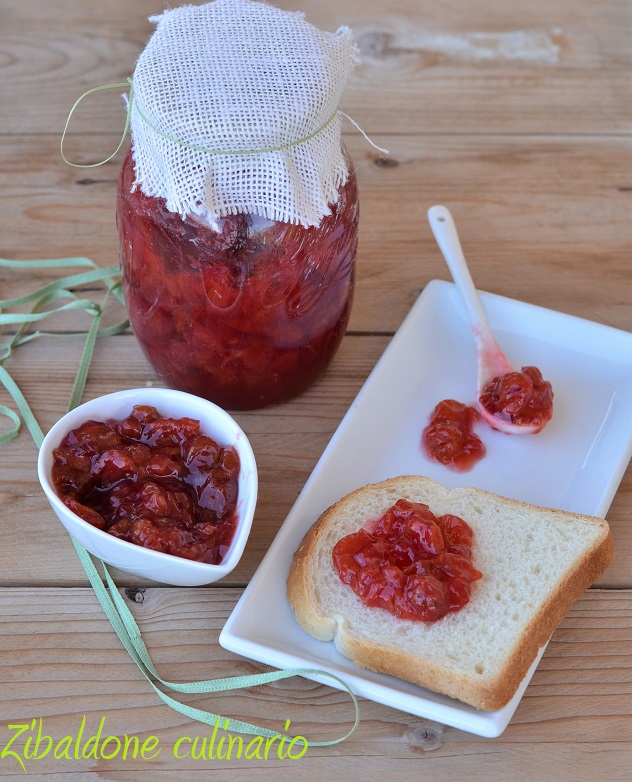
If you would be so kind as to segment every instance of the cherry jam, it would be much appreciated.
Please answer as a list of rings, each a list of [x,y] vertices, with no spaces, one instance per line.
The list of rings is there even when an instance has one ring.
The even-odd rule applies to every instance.
[[[485,445],[473,430],[474,424],[481,420],[477,409],[454,400],[443,400],[437,404],[431,415],[429,424],[422,432],[422,444],[429,457],[457,471],[463,472],[472,468],[486,453]]]
[[[220,564],[230,546],[237,524],[236,510],[240,461],[235,448],[221,445],[200,432],[200,421],[188,418],[174,419],[161,417],[155,407],[135,406],[127,417],[121,420],[88,421],[69,432],[53,454],[52,480],[59,497],[70,510],[95,527],[123,540],[161,552],[210,564]]]
[[[346,536],[337,542],[332,553],[334,565],[342,582],[348,585],[367,606],[384,609],[402,620],[433,622],[450,613],[455,613],[469,602],[473,582],[481,578],[483,574],[472,565],[473,531],[466,522],[458,517],[447,514],[437,518],[425,504],[400,499],[377,522],[369,521],[356,533]]]
[[[553,390],[550,382],[544,380],[540,370],[533,366],[525,366],[521,372],[514,371],[495,378],[484,388],[479,399],[481,405],[487,409],[497,420],[519,425],[537,426],[539,432],[551,420],[553,411]]]
[[[157,373],[172,387],[198,395],[230,409],[249,409],[283,401],[307,389],[325,370],[339,346],[349,318],[353,292],[357,243],[358,209],[356,178],[352,172],[330,211],[318,227],[304,227],[243,214],[224,217],[219,233],[196,219],[167,211],[163,200],[145,196],[135,184],[134,164],[130,150],[123,164],[119,180],[117,218],[121,242],[121,263],[127,308],[138,342]]]

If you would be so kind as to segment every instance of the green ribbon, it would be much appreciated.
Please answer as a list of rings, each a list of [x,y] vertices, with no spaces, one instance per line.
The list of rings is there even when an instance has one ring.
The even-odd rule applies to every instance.
[[[40,337],[58,337],[62,335],[44,332],[25,333],[28,324],[47,318],[59,312],[80,309],[91,315],[93,319],[88,331],[66,336],[85,337],[85,343],[67,409],[71,410],[81,402],[95,343],[98,338],[120,333],[130,325],[127,320],[106,329],[100,329],[102,313],[109,296],[113,294],[122,300],[117,266],[100,269],[88,258],[55,259],[23,262],[0,259],[0,267],[25,270],[54,268],[91,267],[92,271],[65,277],[29,294],[15,298],[0,300],[0,335],[3,326],[14,325],[20,326],[9,341],[0,343],[0,380],[13,399],[38,448],[42,445],[44,435],[25,397],[3,364],[11,355],[14,348]],[[187,683],[173,683],[161,678],[152,661],[136,621],[103,562],[99,560],[107,583],[106,587],[89,552],[71,536],[73,544],[98,600],[122,644],[156,693],[171,708],[190,719],[212,726],[220,724],[223,729],[250,735],[291,740],[293,737],[238,720],[231,719],[184,704],[166,694],[155,685],[154,680],[171,690],[181,693],[212,693],[257,686],[299,675],[308,676],[313,675],[324,676],[336,682],[350,694],[355,707],[355,718],[351,729],[343,736],[332,740],[307,742],[308,746],[331,746],[342,742],[355,731],[359,723],[359,705],[356,696],[345,682],[330,672],[309,668],[271,671],[266,673]],[[100,304],[87,299],[78,299],[69,287],[98,281],[106,283],[106,293]],[[10,419],[14,427],[0,435],[0,445],[9,442],[19,434],[20,418],[12,409],[0,405],[0,414]],[[30,313],[2,313],[3,308],[33,303]],[[57,299],[72,300],[51,310],[42,311],[44,307]]]
[[[104,563],[101,562],[108,586],[106,589],[88,552],[75,540],[71,538],[83,566],[102,607],[123,645],[157,694],[171,708],[189,718],[213,726],[219,721],[223,728],[234,732],[271,737],[291,738],[277,732],[238,720],[230,719],[183,704],[164,693],[153,683],[152,677],[168,688],[181,693],[212,693],[258,686],[298,675],[321,675],[331,678],[343,686],[351,696],[356,708],[354,725],[344,736],[330,741],[308,742],[310,746],[329,746],[342,742],[353,733],[359,724],[359,707],[356,696],[338,676],[325,671],[310,669],[277,670],[266,673],[187,683],[173,683],[160,678],[143,641],[138,625],[112,579]]]
[[[39,337],[66,337],[85,338],[84,348],[75,380],[69,405],[70,410],[78,404],[83,394],[96,338],[120,333],[129,327],[129,321],[125,320],[106,329],[99,330],[102,312],[109,297],[112,293],[123,303],[120,280],[114,278],[119,276],[119,267],[115,266],[100,269],[88,258],[75,258],[29,261],[16,261],[0,258],[0,268],[31,270],[55,268],[90,267],[91,271],[68,276],[49,284],[32,293],[14,298],[0,299],[0,337],[4,327],[11,325],[19,326],[16,331],[7,341],[0,341],[0,380],[13,399],[28,429],[39,446],[44,436],[22,392],[4,366],[16,348]],[[43,321],[61,312],[82,310],[93,318],[88,331],[70,335],[63,335],[42,331],[24,333],[29,324]],[[80,298],[69,288],[92,282],[105,282],[106,292],[101,304],[88,299]],[[18,435],[20,428],[20,417],[13,411],[1,405],[0,415],[9,418],[15,426],[0,435],[0,445],[9,442]],[[4,312],[8,308],[31,303],[32,307],[29,313]],[[52,308],[43,310],[53,302],[60,300],[71,300]]]

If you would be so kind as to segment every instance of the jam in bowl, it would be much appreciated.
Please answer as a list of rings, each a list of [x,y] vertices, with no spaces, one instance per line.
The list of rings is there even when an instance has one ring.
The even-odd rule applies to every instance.
[[[212,403],[188,394],[167,389],[138,389],[111,394],[88,402],[64,416],[49,432],[41,448],[38,469],[41,483],[50,503],[69,533],[91,553],[119,569],[160,582],[181,586],[208,584],[226,575],[237,565],[249,534],[257,496],[257,473],[253,452],[243,431],[227,413]]]

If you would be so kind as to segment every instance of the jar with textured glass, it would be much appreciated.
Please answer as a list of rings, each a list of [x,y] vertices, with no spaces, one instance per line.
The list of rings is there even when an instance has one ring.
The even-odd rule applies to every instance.
[[[338,101],[357,57],[350,30],[322,33],[304,20],[303,16],[249,0],[216,0],[205,5],[180,7],[152,19],[158,26],[137,63],[129,100],[132,145],[120,172],[117,213],[125,296],[134,332],[153,367],[168,384],[230,408],[247,409],[283,401],[307,389],[325,371],[345,332],[353,294],[358,222],[357,183],[342,139]]]

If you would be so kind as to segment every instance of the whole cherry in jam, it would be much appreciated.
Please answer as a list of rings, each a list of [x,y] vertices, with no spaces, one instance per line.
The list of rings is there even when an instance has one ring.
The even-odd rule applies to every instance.
[[[86,522],[118,538],[154,550],[210,564],[219,564],[230,546],[237,523],[236,510],[240,464],[236,450],[229,446],[223,446],[201,432],[199,421],[188,418],[175,419],[162,417],[154,407],[136,405],[127,417],[120,420],[88,421],[68,433],[53,455],[52,479],[57,492],[66,506]]]
[[[544,380],[540,370],[533,366],[524,366],[521,372],[513,371],[492,379],[483,389],[479,398],[480,403],[494,419],[520,426],[535,427],[535,431],[540,431],[552,417],[553,407],[553,390],[550,382]]]
[[[434,622],[446,615],[458,611],[469,602],[473,582],[481,578],[483,574],[472,565],[473,530],[459,517],[448,514],[436,517],[425,504],[400,499],[378,521],[369,521],[358,531],[339,540],[334,547],[332,554],[334,566],[342,582],[346,584],[370,607],[382,608],[399,618],[414,621]]]

